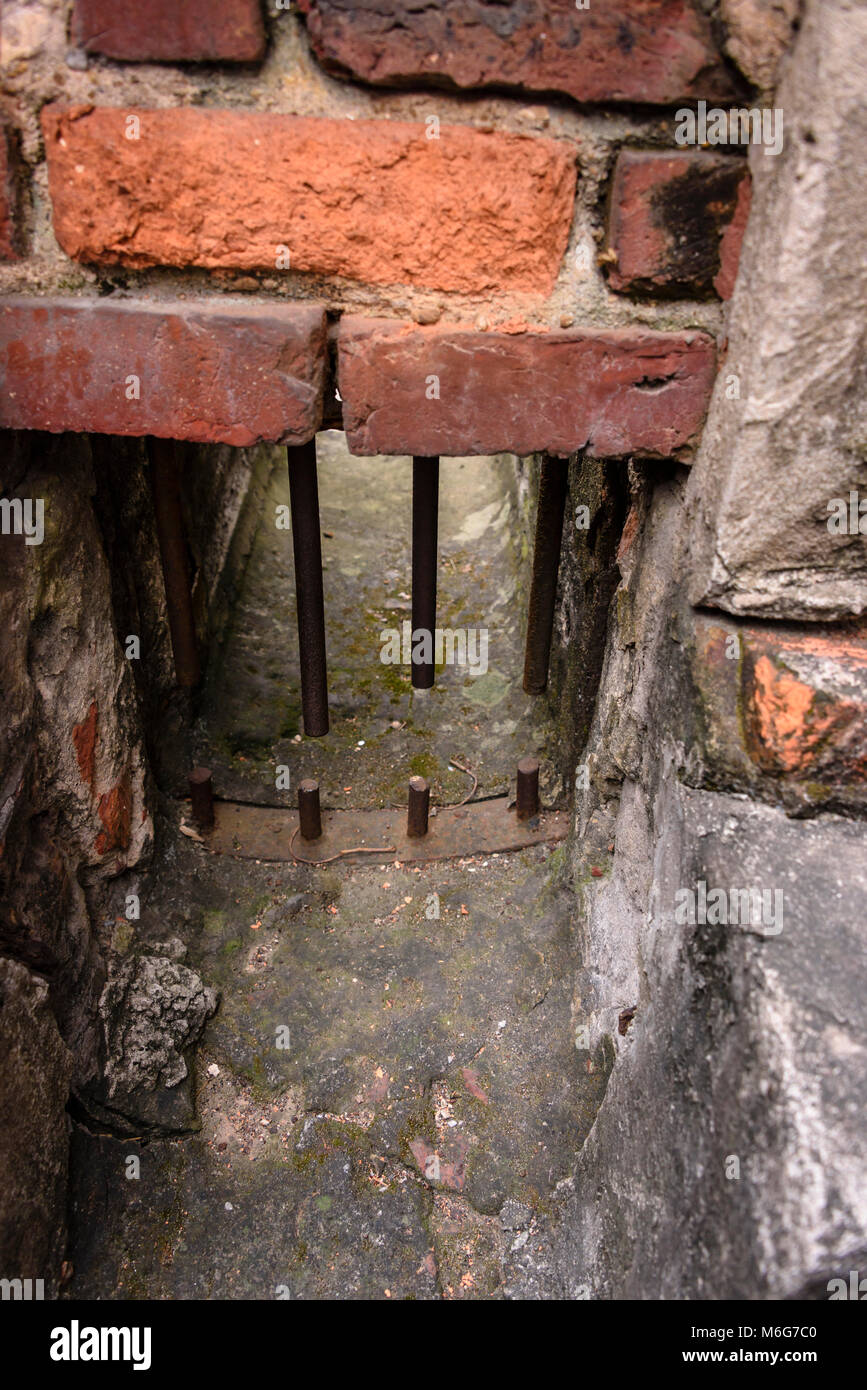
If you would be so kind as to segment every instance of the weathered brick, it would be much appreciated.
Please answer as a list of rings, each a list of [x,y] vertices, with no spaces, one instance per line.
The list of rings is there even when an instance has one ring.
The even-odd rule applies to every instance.
[[[9,261],[17,258],[16,204],[13,173],[10,155],[9,135],[5,128],[0,125],[0,260]]]
[[[328,120],[224,110],[172,109],[137,111],[52,107],[43,111],[55,232],[63,248],[76,259],[141,267],[154,264],[275,270],[288,259],[292,268],[382,284],[412,283],[444,291],[550,291],[569,238],[576,178],[574,152],[563,142],[443,125],[439,139],[427,139],[424,124]],[[132,114],[141,120],[138,139],[124,138]]]
[[[315,305],[272,307],[176,302],[158,303],[11,298],[0,302],[0,427],[153,436],[245,446],[261,440],[300,443],[311,438],[320,424],[326,351],[324,309]]]
[[[747,747],[758,766],[773,775],[811,781],[817,792],[858,783],[862,799],[867,791],[867,643],[862,635],[777,635],[748,630],[745,642],[744,682]]]
[[[641,294],[703,294],[715,291],[722,299],[731,296],[748,211],[751,185],[745,161],[738,157],[701,151],[651,152],[624,150],[617,159],[610,196],[607,251],[615,257],[608,275],[612,289]]]
[[[665,105],[691,96],[724,101],[733,95],[732,82],[713,42],[708,22],[690,0],[595,0],[583,11],[571,0],[525,0],[519,5],[492,4],[487,0],[444,0],[434,5],[421,5],[408,0],[300,0],[315,54],[330,71],[378,85],[401,86],[423,82],[467,88],[503,86],[531,91],[564,93],[582,102],[636,102]]]
[[[867,803],[867,637],[864,630],[827,628],[821,635],[791,629],[746,627],[726,619],[696,616],[691,665],[696,702],[695,747],[689,761],[692,768],[704,768],[701,784],[782,802],[792,814],[818,809],[863,810]]]
[[[523,455],[542,450],[565,456],[584,447],[597,456],[671,456],[687,446],[701,427],[715,372],[715,347],[709,336],[634,330],[577,330],[516,335],[485,333],[462,327],[414,327],[390,321],[345,317],[339,328],[339,381],[345,427],[351,451],[357,454],[471,455],[510,451]]]
[[[72,33],[76,42],[87,51],[122,60],[173,62],[227,61],[232,62],[256,61],[264,57],[265,35],[260,0],[147,0],[75,0]]]

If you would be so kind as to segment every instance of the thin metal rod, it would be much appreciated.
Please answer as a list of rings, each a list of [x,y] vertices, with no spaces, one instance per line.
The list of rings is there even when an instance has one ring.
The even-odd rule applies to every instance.
[[[304,445],[287,448],[300,656],[302,713],[305,733],[312,737],[323,737],[329,729],[323,586],[317,473],[315,440]]]
[[[568,460],[544,455],[541,464],[531,591],[529,601],[523,687],[529,694],[541,694],[547,687],[549,663],[568,477]]]
[[[517,819],[522,820],[528,820],[537,815],[539,811],[539,796],[538,789],[540,764],[538,759],[526,757],[520,760],[517,766],[517,788],[516,803]]]
[[[413,776],[409,782],[407,836],[411,838],[422,837],[428,833],[428,829],[430,794],[430,783],[421,776]]]
[[[201,829],[208,830],[214,827],[214,820],[212,774],[208,768],[198,767],[189,772],[188,782],[191,801],[191,810],[193,818]]]
[[[322,832],[319,784],[315,779],[305,779],[299,783],[298,791],[299,825],[301,837],[308,842],[320,839]]]
[[[434,637],[436,621],[437,559],[439,477],[439,457],[413,457],[412,542],[412,617],[413,643],[418,632],[429,634],[429,661],[412,662],[412,687],[420,689],[432,688],[435,680]]]
[[[176,443],[172,440],[149,438],[147,445],[151,468],[151,477],[156,526],[165,588],[168,618],[177,682],[182,688],[191,689],[198,684],[201,674],[193,612],[187,547],[182,518],[180,499],[180,483]]]

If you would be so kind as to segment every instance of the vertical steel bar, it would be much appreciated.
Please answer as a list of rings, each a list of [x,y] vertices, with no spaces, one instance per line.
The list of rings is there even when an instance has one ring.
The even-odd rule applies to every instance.
[[[568,460],[544,455],[541,464],[531,589],[529,601],[523,687],[528,694],[540,694],[547,688],[550,653],[568,477]]]
[[[301,836],[304,840],[311,841],[319,839],[322,833],[319,783],[314,779],[303,779],[298,786],[299,827]]]
[[[540,765],[539,760],[531,757],[525,757],[518,762],[517,769],[517,786],[516,803],[517,819],[522,820],[528,820],[537,815],[539,811],[539,798],[538,789]]]
[[[432,688],[435,680],[434,637],[436,624],[437,554],[438,528],[439,457],[413,457],[412,544],[412,621],[413,639],[419,630],[430,634],[430,662],[412,662],[412,687],[420,689]]]
[[[305,733],[313,738],[328,734],[329,727],[322,563],[315,439],[304,445],[287,448],[300,656],[302,712]]]
[[[214,825],[212,774],[210,770],[202,767],[196,767],[189,773],[188,782],[191,801],[191,810],[193,818],[202,830],[210,830]]]
[[[414,776],[409,780],[408,814],[407,821],[407,836],[411,838],[422,837],[428,833],[429,808],[430,796],[430,784],[424,777]]]
[[[172,440],[149,438],[147,446],[151,467],[151,478],[156,525],[166,596],[168,617],[177,682],[182,688],[193,689],[198,683],[201,675],[193,613],[188,556],[180,503],[180,485],[176,443]]]

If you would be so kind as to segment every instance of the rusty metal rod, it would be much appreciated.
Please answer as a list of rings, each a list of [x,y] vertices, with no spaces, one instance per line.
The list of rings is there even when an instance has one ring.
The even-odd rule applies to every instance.
[[[147,446],[151,467],[151,480],[157,534],[166,595],[167,611],[177,683],[183,688],[192,689],[198,684],[201,673],[193,612],[188,554],[180,504],[180,482],[176,442],[172,440],[148,438]]]
[[[214,823],[212,773],[208,768],[196,767],[189,774],[188,781],[191,803],[192,815],[200,829],[206,830],[213,829]]]
[[[323,585],[317,473],[315,440],[301,446],[287,448],[300,656],[302,711],[305,734],[312,737],[323,737],[329,729]]]
[[[298,792],[299,826],[301,837],[307,841],[313,841],[319,839],[322,834],[319,783],[313,779],[304,779],[299,783]]]
[[[542,694],[547,687],[549,663],[568,477],[568,460],[544,455],[541,464],[531,590],[529,600],[523,687],[528,694]]]
[[[412,629],[413,643],[418,632],[429,633],[430,661],[412,662],[411,680],[413,688],[426,689],[433,687],[435,681],[434,638],[436,622],[438,512],[439,482],[439,457],[413,457],[412,536]]]
[[[422,837],[428,833],[429,808],[430,800],[430,784],[425,778],[418,776],[413,776],[409,782],[408,812],[407,823],[407,836],[411,838]]]
[[[540,764],[538,759],[531,757],[525,757],[520,760],[517,766],[517,792],[516,801],[517,819],[522,820],[528,820],[537,815],[539,811],[539,793],[538,789]]]

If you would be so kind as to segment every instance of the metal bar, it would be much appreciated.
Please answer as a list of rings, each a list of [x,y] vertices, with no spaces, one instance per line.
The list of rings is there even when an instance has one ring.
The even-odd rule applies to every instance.
[[[147,445],[151,468],[151,478],[157,534],[165,588],[168,618],[177,682],[183,688],[192,689],[199,683],[201,673],[193,614],[188,556],[180,503],[180,485],[176,443],[172,440],[149,438]]]
[[[214,822],[212,773],[208,768],[197,767],[190,772],[188,780],[191,803],[191,809],[193,818],[201,829],[206,830],[213,828]]]
[[[430,794],[430,784],[424,777],[414,776],[409,780],[409,787],[407,829],[406,833],[409,838],[422,837],[428,833],[428,829]]]
[[[412,661],[412,687],[420,689],[432,688],[435,680],[434,635],[436,624],[437,555],[438,524],[439,457],[413,457],[412,542],[412,617],[413,643],[417,632],[429,633],[430,661],[416,663]]]
[[[516,801],[517,819],[522,820],[528,820],[539,814],[539,796],[538,789],[540,764],[538,759],[526,757],[519,761],[517,768],[517,790]]]
[[[307,841],[314,841],[320,839],[322,831],[319,783],[313,779],[305,779],[299,783],[298,792],[299,826],[301,837]]]
[[[459,806],[440,806],[430,820],[428,835],[408,838],[406,807],[369,810],[323,810],[323,836],[313,842],[302,841],[295,808],[237,803],[221,799],[215,828],[208,838],[209,851],[269,863],[297,863],[295,849],[309,862],[334,864],[337,856],[358,864],[393,864],[395,860],[417,864],[514,850],[538,844],[561,842],[569,833],[573,819],[568,811],[544,811],[527,821],[517,820],[509,795]]]
[[[531,591],[529,601],[523,687],[529,694],[542,694],[547,687],[549,662],[568,478],[568,460],[544,455],[541,464]]]
[[[329,727],[322,563],[315,439],[306,444],[287,449],[296,588],[296,598],[300,653],[302,712],[305,733],[313,738],[328,734]]]

